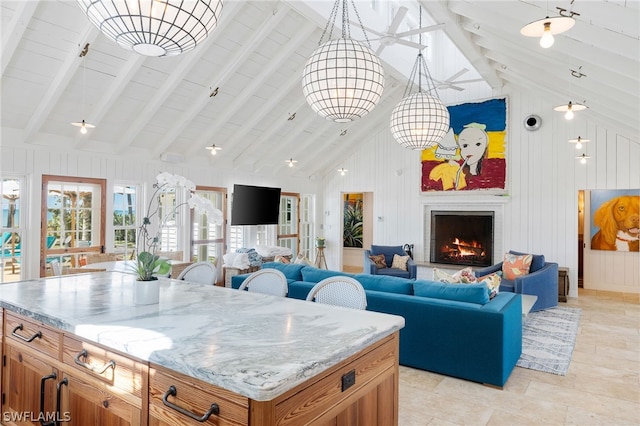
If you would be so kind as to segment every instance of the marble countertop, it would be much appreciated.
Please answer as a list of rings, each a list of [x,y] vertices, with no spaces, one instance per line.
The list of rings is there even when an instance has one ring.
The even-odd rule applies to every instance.
[[[161,278],[160,303],[155,305],[137,306],[133,303],[134,275],[118,272],[103,272],[30,280],[0,285],[0,306],[113,349],[221,387],[258,401],[270,400],[403,327],[404,317],[336,307],[298,300],[282,298],[240,291],[228,288],[202,285]]]

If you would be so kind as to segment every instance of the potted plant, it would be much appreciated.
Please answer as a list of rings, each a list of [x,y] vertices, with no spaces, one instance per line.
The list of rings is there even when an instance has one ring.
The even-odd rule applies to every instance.
[[[180,207],[186,204],[200,214],[206,214],[209,221],[218,224],[222,223],[222,213],[219,209],[215,208],[210,200],[195,194],[195,184],[184,177],[164,172],[158,175],[154,185],[155,191],[150,199],[146,214],[143,219],[142,224],[138,229],[136,242],[137,258],[132,268],[136,276],[136,288],[134,294],[135,304],[148,304],[159,303],[159,285],[157,279],[157,275],[165,275],[169,273],[171,267],[167,259],[160,258],[156,253],[160,246],[162,229],[170,218],[175,215]],[[161,193],[180,188],[186,189],[190,195],[189,199],[184,203],[176,204],[168,213],[163,214],[158,198]],[[150,229],[154,218],[158,218],[158,222],[154,232]]]

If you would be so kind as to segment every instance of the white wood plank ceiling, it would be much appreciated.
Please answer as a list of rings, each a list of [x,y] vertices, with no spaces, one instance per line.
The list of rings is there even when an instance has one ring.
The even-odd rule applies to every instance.
[[[403,95],[408,65],[414,62],[416,51],[397,44],[386,47],[381,55],[387,76],[383,99],[371,114],[356,122],[341,125],[319,118],[305,102],[300,85],[303,65],[318,44],[326,19],[327,2],[226,0],[218,29],[196,50],[173,58],[146,58],[118,47],[91,25],[74,0],[1,1],[2,49],[1,117],[3,129],[17,129],[22,136],[20,143],[55,146],[61,149],[161,158],[164,153],[178,153],[184,163],[208,165],[262,174],[282,173],[289,158],[297,159],[294,175],[309,177],[334,172],[341,158],[388,126],[390,111]],[[578,102],[589,105],[587,112],[594,120],[636,139],[640,133],[639,54],[640,5],[635,1],[559,1],[421,1],[426,12],[423,25],[444,24],[443,28],[429,33],[427,55],[433,77],[441,82],[467,68],[456,80],[485,80],[458,85],[465,90],[443,89],[438,92],[445,104],[478,99],[501,92],[503,86],[514,85],[544,94],[555,103]],[[535,40],[518,34],[525,23],[557,14],[555,5],[581,13],[573,30],[557,36],[553,48],[542,50]],[[384,32],[400,3],[377,0],[377,8],[384,8],[391,16],[361,12],[365,26]],[[82,136],[69,122],[84,120],[98,126]],[[404,30],[410,29],[419,3],[404,2],[412,11]],[[213,159],[204,147],[214,144],[225,148]],[[91,45],[85,59],[78,55],[87,42]],[[572,77],[570,69],[582,71],[587,77]],[[360,12],[372,2],[356,2]],[[379,41],[371,41],[375,51]]]

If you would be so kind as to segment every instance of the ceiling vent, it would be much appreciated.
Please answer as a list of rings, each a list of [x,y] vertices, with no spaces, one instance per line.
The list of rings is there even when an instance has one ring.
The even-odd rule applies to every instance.
[[[161,155],[160,159],[163,161],[170,163],[179,163],[184,161],[184,157],[182,154],[169,152],[166,152]]]

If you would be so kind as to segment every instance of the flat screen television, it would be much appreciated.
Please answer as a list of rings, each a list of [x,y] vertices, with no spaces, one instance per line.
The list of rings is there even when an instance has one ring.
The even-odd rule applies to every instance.
[[[281,188],[276,188],[255,186],[234,184],[232,203],[232,214],[231,225],[261,225],[278,224]]]

